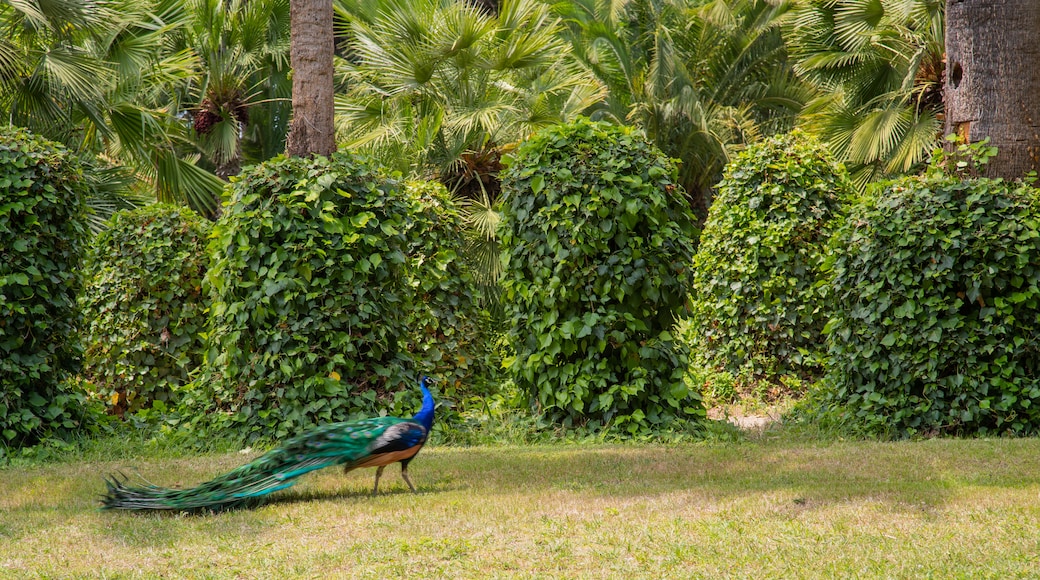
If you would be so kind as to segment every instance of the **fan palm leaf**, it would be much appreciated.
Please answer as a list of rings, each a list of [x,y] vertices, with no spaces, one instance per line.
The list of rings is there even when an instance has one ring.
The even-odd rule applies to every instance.
[[[184,67],[163,66],[177,61],[166,61],[166,35],[181,24],[176,18],[179,13],[173,0],[150,2],[121,0],[99,3],[83,0],[50,0],[44,3],[25,0],[0,4],[0,27],[6,39],[0,52],[0,106],[9,120],[56,140],[85,155],[102,155],[108,160],[127,166],[139,181],[151,185],[156,197],[170,197],[202,209],[211,208],[222,185],[213,176],[195,175],[184,183],[178,180],[184,171],[168,176],[162,175],[162,168],[179,164],[158,164],[158,157],[182,156],[181,163],[189,164],[193,146],[184,138],[180,122],[166,98],[172,93],[171,85],[183,78]],[[123,186],[130,197],[139,187],[123,179],[105,181],[109,186]],[[99,202],[99,207],[109,207],[108,202]]]
[[[539,0],[503,0],[494,14],[457,0],[384,0],[376,2],[337,0],[336,7],[343,23],[340,29],[344,58],[337,63],[343,91],[337,99],[337,130],[342,143],[375,156],[382,164],[414,177],[439,179],[462,201],[467,216],[469,255],[483,294],[493,304],[499,270],[497,240],[493,235],[497,214],[499,160],[504,150],[541,126],[572,119],[605,96],[601,84],[570,58],[569,45],[560,38],[561,21]]]
[[[578,0],[553,6],[568,24],[567,38],[582,65],[608,88],[608,97],[592,108],[592,116],[641,126],[664,153],[681,160],[680,181],[693,197],[693,206],[703,217],[710,203],[711,191],[732,151],[762,133],[788,128],[805,101],[812,95],[809,87],[793,75],[779,31],[789,12],[789,4],[744,0],[630,0],[626,1]]]
[[[137,180],[127,168],[120,166],[98,166],[86,176],[90,179],[92,195],[87,200],[88,210],[88,226],[92,232],[97,233],[104,229],[106,224],[115,212],[126,209],[131,209],[147,205],[150,201],[149,197],[141,192],[136,188]]]
[[[464,2],[440,0],[384,0],[378,10],[368,3],[338,2],[337,7],[347,25],[342,29],[347,57],[338,66],[346,93],[337,100],[337,122],[341,138],[350,146],[364,148],[389,164],[397,165],[389,156],[401,152],[395,142],[405,141],[414,153],[409,173],[422,177],[441,176],[448,182],[462,152],[476,153],[518,140],[538,127],[570,118],[602,96],[596,82],[566,61],[568,51],[557,35],[559,22],[542,3],[532,0],[501,1],[497,15],[488,14]]]
[[[498,303],[499,291],[498,282],[502,274],[501,251],[497,231],[501,218],[500,210],[487,194],[486,190],[483,190],[478,198],[457,198],[456,201],[462,209],[462,216],[467,225],[466,236],[467,241],[466,250],[473,267],[475,281],[480,291],[478,295],[484,297],[484,304],[493,307]]]
[[[806,107],[803,116],[805,126],[819,135],[848,166],[856,182],[862,184],[885,175],[909,171],[924,162],[938,143],[941,128],[937,118],[942,112],[942,71],[944,3],[940,0],[806,0],[800,3],[790,24],[784,32],[798,74],[820,90],[820,95]]]
[[[198,64],[183,89],[183,111],[194,116],[194,138],[206,166],[225,178],[238,173],[243,163],[262,161],[282,151],[290,115],[291,84],[289,80],[289,0],[184,0],[184,19],[185,24],[173,38],[175,49],[195,55]]]

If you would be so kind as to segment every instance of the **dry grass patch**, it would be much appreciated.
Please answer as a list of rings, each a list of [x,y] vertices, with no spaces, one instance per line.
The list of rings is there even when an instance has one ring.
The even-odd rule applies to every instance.
[[[95,510],[103,473],[134,467],[157,484],[193,484],[250,459],[247,455],[227,454],[190,459],[86,463],[0,470],[0,577],[204,577],[221,578],[348,577],[569,578],[863,577],[1012,578],[1040,575],[1040,440],[989,440],[815,444],[762,441],[756,443],[649,446],[427,448],[410,469],[420,494],[409,494],[395,469],[384,476],[385,496],[369,497],[372,471],[344,475],[332,469],[308,477],[272,503],[253,510],[206,516],[109,513]]]

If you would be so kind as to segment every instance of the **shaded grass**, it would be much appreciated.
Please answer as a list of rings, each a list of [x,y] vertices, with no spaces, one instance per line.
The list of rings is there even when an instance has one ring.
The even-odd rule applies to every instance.
[[[165,460],[154,457],[9,468],[0,472],[0,577],[271,577],[662,578],[757,577],[1011,578],[1040,576],[1040,441],[1033,439],[949,440],[827,443],[763,437],[750,442],[689,443],[676,445],[594,445],[456,448],[427,448],[409,470],[421,493],[410,494],[393,467],[383,477],[384,496],[370,497],[371,469],[345,475],[334,469],[313,474],[260,508],[207,516],[112,513],[95,510],[103,473],[134,470],[159,485],[191,485],[249,460],[254,454],[231,453]]]

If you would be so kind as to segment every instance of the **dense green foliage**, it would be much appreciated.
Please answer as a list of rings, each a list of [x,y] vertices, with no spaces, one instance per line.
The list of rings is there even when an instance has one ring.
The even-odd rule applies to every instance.
[[[76,295],[81,282],[76,275],[87,231],[85,197],[89,194],[82,164],[59,145],[39,138],[24,129],[0,128],[0,435],[0,442],[16,446],[79,426],[84,399],[83,394],[67,386],[66,378],[79,367],[81,351],[77,335]]]
[[[279,158],[251,168],[231,185],[231,198],[215,228],[211,250],[215,257],[206,278],[212,294],[204,372],[184,400],[189,413],[207,409],[219,411],[207,417],[248,438],[282,439],[316,423],[343,420],[355,415],[410,411],[416,402],[414,384],[417,373],[435,370],[437,364],[460,366],[459,351],[447,352],[463,340],[454,333],[464,325],[451,318],[468,307],[464,273],[454,265],[458,240],[444,235],[455,216],[444,190],[425,187],[407,188],[351,155],[338,153],[329,158]],[[399,400],[389,398],[404,384],[408,386]],[[427,343],[446,337],[449,342],[437,348]]]
[[[127,185],[165,201],[188,201],[201,210],[212,211],[223,184],[220,179],[197,165],[199,151],[189,125],[184,122],[181,100],[193,92],[193,73],[204,61],[198,54],[182,50],[174,38],[186,26],[197,0],[115,0],[99,3],[93,0],[51,0],[44,2],[0,2],[0,27],[5,33],[0,64],[0,112],[3,118],[61,143],[83,155],[97,155],[130,169],[136,180],[121,179],[120,188],[125,195]]]
[[[175,248],[189,240],[141,225],[140,255],[120,247],[97,252],[89,263],[87,373],[78,380],[123,396],[117,407],[161,413],[171,393],[196,372],[198,340],[207,341],[203,379],[192,383],[171,422],[191,417],[251,438],[278,438],[310,424],[377,412],[408,413],[416,401],[412,383],[419,370],[435,374],[456,427],[474,418],[517,414],[522,391],[551,419],[595,429],[607,424],[639,431],[703,413],[701,402],[678,378],[690,354],[672,341],[671,324],[695,282],[691,336],[698,381],[727,396],[746,385],[796,386],[819,373],[818,349],[828,294],[844,299],[883,291],[850,274],[860,267],[842,245],[830,248],[847,278],[823,285],[819,250],[849,184],[830,160],[806,143],[757,145],[727,171],[695,268],[690,260],[693,232],[684,203],[703,217],[730,155],[800,119],[854,174],[856,183],[918,169],[938,133],[941,105],[943,2],[930,0],[809,0],[793,3],[758,0],[603,0],[466,2],[451,0],[337,0],[337,136],[411,178],[438,180],[466,201],[461,218],[444,189],[427,183],[404,184],[353,158],[277,161],[254,169],[236,184],[211,249]],[[0,440],[22,444],[77,425],[83,394],[61,378],[78,365],[77,339],[68,311],[83,207],[62,188],[87,194],[88,219],[95,228],[118,209],[140,202],[128,193],[185,203],[214,217],[223,177],[281,152],[289,116],[289,0],[55,0],[0,3],[0,23],[8,34],[0,56],[0,114],[80,154],[99,155],[114,166],[79,174],[74,161],[40,153],[72,176],[37,195],[35,178],[16,178],[0,195],[0,393]],[[982,330],[959,321],[975,342],[958,338],[991,373],[978,380],[907,354],[924,376],[904,395],[879,394],[880,385],[912,364],[884,357],[904,335],[889,330],[858,346],[831,334],[835,362],[825,396],[831,408],[849,406],[872,429],[913,431],[1033,430],[1027,363],[1003,361]],[[472,303],[475,287],[494,308],[501,293],[498,231],[508,233],[514,382],[497,383],[498,327]],[[587,123],[548,129],[511,163],[508,227],[498,230],[501,158],[532,132],[581,115],[633,126],[664,154],[629,133]],[[1011,336],[1033,320],[1014,307],[998,326],[1003,311],[980,288],[979,320]],[[1018,244],[998,256],[962,240],[952,243],[1026,285]],[[955,382],[978,385],[978,395],[948,403]],[[210,250],[217,251],[217,268],[200,287],[195,281]],[[857,335],[852,314],[837,315],[831,329]],[[216,300],[203,329],[194,321],[211,295]],[[1007,353],[1009,361],[1033,348],[1028,340]],[[460,222],[469,226],[469,248],[460,244]],[[32,250],[45,236],[56,250]],[[475,285],[460,255],[477,271]]]
[[[498,156],[533,129],[586,114],[640,126],[667,155],[682,159],[680,179],[702,213],[732,148],[789,126],[807,101],[812,103],[803,119],[867,177],[877,171],[904,171],[924,158],[935,137],[941,103],[943,2],[935,0],[815,0],[799,2],[756,0],[603,0],[461,2],[454,0],[336,0],[338,130],[342,142],[377,155],[384,164],[473,193],[497,188]],[[187,202],[200,211],[210,212],[223,183],[213,175],[233,175],[241,164],[266,159],[282,151],[289,114],[289,0],[50,0],[0,3],[0,25],[7,34],[0,66],[0,111],[3,117],[84,153],[99,154],[132,170],[135,190],[165,201]]]
[[[84,318],[84,376],[109,402],[118,414],[151,406],[154,400],[169,401],[201,363],[206,301],[202,291],[202,280],[209,263],[206,247],[211,224],[187,208],[156,204],[144,208],[116,213],[105,230],[94,239],[84,262],[85,283],[80,302]]]
[[[550,4],[537,0],[502,0],[494,3],[496,10],[484,10],[470,2],[451,0],[336,0],[337,12],[343,19],[341,47],[350,57],[336,62],[344,93],[337,101],[337,130],[346,147],[374,156],[382,165],[420,179],[437,179],[463,201],[471,244],[464,254],[474,267],[475,283],[488,304],[497,304],[500,248],[495,234],[501,155],[538,128],[573,119],[602,98],[602,87],[571,56],[568,44],[560,37],[561,21],[551,16]]]
[[[178,92],[183,92],[182,101],[176,104],[175,115],[191,115],[193,123],[189,136],[193,145],[204,155],[199,164],[222,177],[238,174],[242,163],[256,163],[282,153],[291,112],[291,88],[289,54],[290,0],[184,0],[182,10],[164,13],[169,28],[166,34],[168,58],[179,55],[190,65],[180,72],[184,77],[175,77]]]
[[[706,217],[713,189],[735,145],[742,145],[791,126],[802,105],[812,96],[808,85],[795,77],[778,27],[789,16],[794,3],[757,0],[730,0],[710,2],[703,0],[574,0],[552,3],[553,9],[565,19],[574,54],[607,89],[601,100],[585,112],[594,118],[636,125],[667,155],[681,160],[678,179],[690,196],[699,218]]]
[[[453,191],[478,200],[483,189],[494,200],[498,192],[499,159],[504,146],[516,142],[540,127],[572,119],[602,96],[599,85],[570,56],[567,44],[560,36],[560,21],[551,16],[549,4],[536,0],[500,0],[497,11],[480,10],[471,3],[452,0],[336,0],[346,24],[342,31],[344,49],[351,56],[339,62],[339,71],[345,79],[343,98],[337,102],[337,124],[349,147],[369,152],[387,167],[424,177],[434,175]]]
[[[1029,186],[988,179],[962,180],[954,177],[930,176],[900,180],[877,190],[856,207],[832,244],[834,282],[839,308],[827,328],[830,353],[824,400],[844,417],[869,429],[903,436],[918,433],[1033,433],[1040,430],[1040,230],[1040,192]]]
[[[853,188],[843,167],[837,165],[821,144],[799,132],[771,138],[749,147],[730,163],[718,188],[695,259],[692,317],[688,329],[697,370],[708,389],[725,398],[751,387],[772,387],[783,381],[793,384],[818,373],[828,291],[823,270],[826,243]],[[773,385],[757,385],[760,380]]]
[[[663,426],[676,419],[701,417],[704,412],[698,393],[690,392],[682,381],[689,357],[673,339],[671,329],[688,293],[695,236],[694,219],[676,181],[676,166],[634,129],[583,120],[542,130],[519,148],[502,180],[506,200],[502,239],[507,258],[504,286],[506,310],[513,323],[509,339],[516,353],[512,365],[515,382],[552,418],[566,422],[611,422],[632,432],[652,426]]]

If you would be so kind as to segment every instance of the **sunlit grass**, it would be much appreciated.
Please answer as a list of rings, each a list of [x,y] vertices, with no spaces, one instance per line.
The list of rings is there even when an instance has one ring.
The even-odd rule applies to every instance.
[[[253,510],[206,516],[180,516],[99,512],[96,508],[104,473],[120,470],[162,485],[191,485],[244,462],[253,455],[231,453],[165,460],[153,457],[0,469],[0,577],[211,577],[215,578],[354,577],[788,578],[851,577],[1014,578],[1040,575],[1040,441],[1034,439],[936,440],[913,442],[825,442],[762,437],[750,441],[647,445],[569,445],[511,447],[427,448],[409,469],[421,493],[410,494],[393,467],[383,477],[384,496],[371,497],[372,470],[344,474],[330,469],[307,477],[272,503]]]

